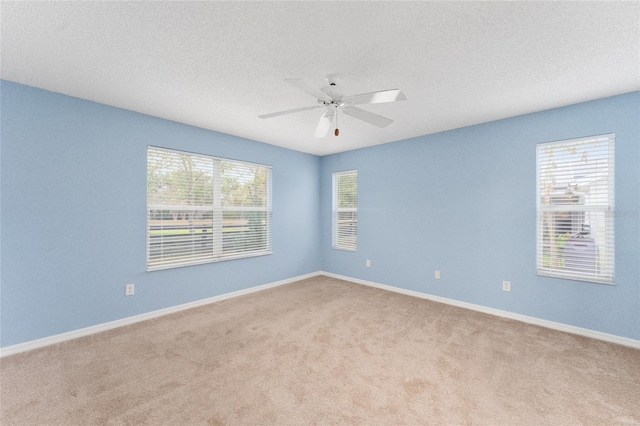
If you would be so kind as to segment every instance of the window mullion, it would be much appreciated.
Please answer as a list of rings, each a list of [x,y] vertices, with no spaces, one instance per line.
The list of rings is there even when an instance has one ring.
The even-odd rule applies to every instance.
[[[221,162],[218,160],[214,160],[212,165],[213,179],[213,209],[212,213],[213,217],[213,242],[212,253],[214,257],[219,257],[222,255],[223,241],[223,224],[222,199],[222,185]]]

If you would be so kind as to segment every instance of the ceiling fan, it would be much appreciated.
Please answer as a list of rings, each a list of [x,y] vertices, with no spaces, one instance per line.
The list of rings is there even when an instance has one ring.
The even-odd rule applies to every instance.
[[[321,138],[326,136],[335,118],[335,136],[340,135],[337,123],[339,110],[347,115],[381,128],[387,127],[393,120],[353,106],[358,105],[400,101],[407,100],[406,96],[398,89],[394,89],[353,95],[345,95],[338,88],[336,84],[339,79],[339,75],[331,74],[326,77],[328,85],[319,89],[301,79],[285,79],[285,81],[311,95],[317,99],[317,105],[297,108],[257,116],[261,119],[265,119],[298,112],[322,108],[327,109],[320,118],[314,134],[315,138]]]

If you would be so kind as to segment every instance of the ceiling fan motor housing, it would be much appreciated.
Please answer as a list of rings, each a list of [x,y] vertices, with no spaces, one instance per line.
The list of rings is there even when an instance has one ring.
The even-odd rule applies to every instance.
[[[337,82],[341,79],[339,75],[340,74],[328,74],[325,79],[330,86],[335,86]]]

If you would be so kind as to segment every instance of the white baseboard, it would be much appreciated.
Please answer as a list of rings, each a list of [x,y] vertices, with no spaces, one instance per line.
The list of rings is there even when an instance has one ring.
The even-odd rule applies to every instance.
[[[166,308],[117,320],[67,332],[43,338],[5,347],[0,348],[0,358],[11,355],[55,344],[93,334],[151,319],[177,312],[232,298],[260,291],[316,276],[322,274],[319,272],[315,272],[275,282],[257,286],[229,293],[195,301]]]
[[[320,275],[326,276],[368,286],[463,308],[536,325],[552,329],[605,341],[630,347],[640,349],[640,340],[632,339],[578,327],[478,305],[383,284],[322,271],[319,271],[271,283],[187,303],[117,320],[59,334],[10,346],[0,348],[0,358],[11,355],[59,343],[66,341],[139,322],[204,305],[260,291]]]
[[[541,319],[524,315],[460,301],[396,287],[341,275],[325,272],[320,272],[319,274],[334,278],[381,289],[415,297],[426,299],[437,302],[464,308],[496,316],[523,322],[569,333],[613,343],[638,349],[640,349],[640,340],[633,339],[610,334],[565,324]]]

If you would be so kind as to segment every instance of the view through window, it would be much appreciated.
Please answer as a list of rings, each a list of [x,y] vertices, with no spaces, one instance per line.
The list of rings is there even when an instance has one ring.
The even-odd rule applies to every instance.
[[[614,276],[614,134],[570,140],[537,144],[537,271],[539,275],[613,284]]]
[[[332,243],[334,248],[355,251],[357,248],[357,236],[358,202],[357,170],[338,172],[333,174],[333,234]]]
[[[147,270],[153,270],[205,263],[227,259],[267,254],[271,253],[271,168],[268,166],[149,146],[147,160]]]

